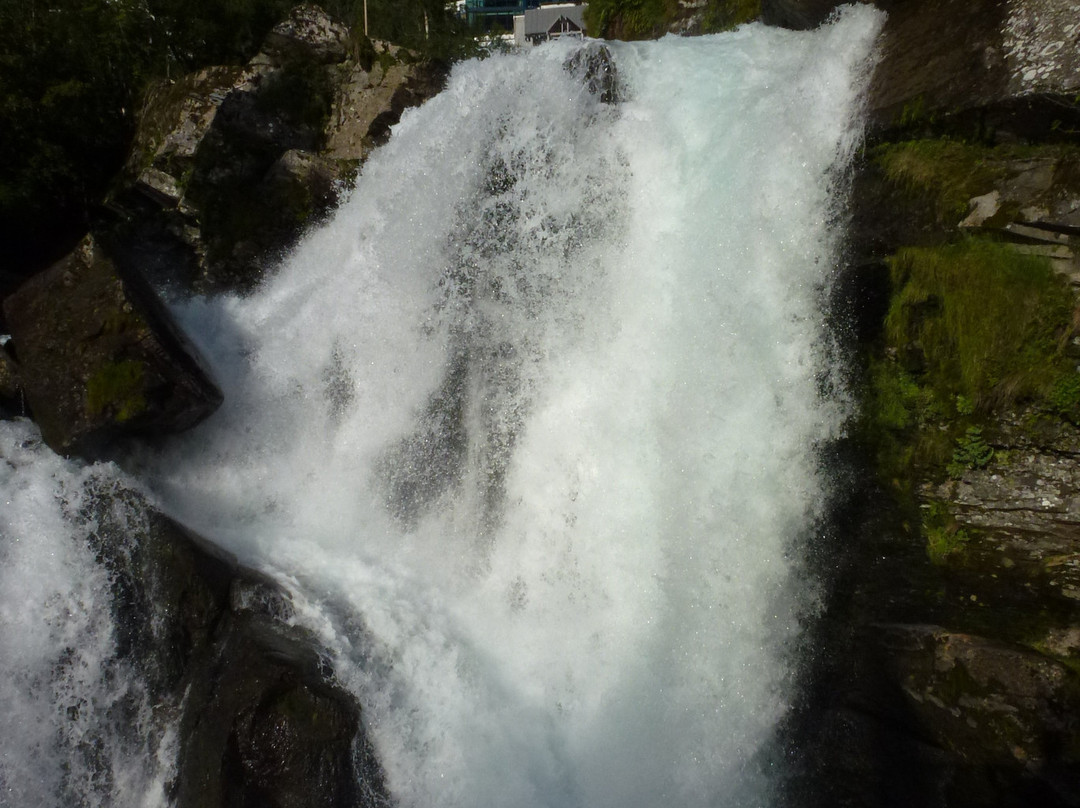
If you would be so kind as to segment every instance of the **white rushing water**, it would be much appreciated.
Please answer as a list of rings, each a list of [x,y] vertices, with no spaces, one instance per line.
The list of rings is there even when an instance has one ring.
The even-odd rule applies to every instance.
[[[810,34],[750,26],[722,36],[612,45],[624,101],[605,105],[565,64],[574,46],[561,44],[457,66],[445,92],[404,116],[390,143],[370,158],[350,199],[253,297],[190,301],[177,312],[214,367],[227,401],[210,421],[137,467],[169,513],[290,587],[302,617],[334,655],[338,679],[358,694],[391,791],[403,806],[640,808],[768,804],[768,781],[757,759],[791,699],[800,625],[814,610],[815,588],[803,573],[799,549],[825,511],[828,484],[814,449],[839,433],[846,409],[831,376],[821,303],[835,265],[834,193],[858,138],[858,98],[880,16],[865,6]],[[86,677],[105,676],[110,629],[93,605],[107,586],[61,502],[84,472],[24,448],[26,427],[5,426],[3,498],[33,510],[3,512],[3,570],[28,564],[58,593],[39,610],[13,616],[20,602],[3,581],[4,650],[17,649],[31,681],[70,638],[19,638],[38,622],[90,636]],[[4,699],[29,723],[42,708],[5,661]],[[2,740],[1,776],[14,783],[21,758]],[[50,560],[16,558],[27,541],[43,539]],[[139,799],[153,805],[162,771],[144,775]]]

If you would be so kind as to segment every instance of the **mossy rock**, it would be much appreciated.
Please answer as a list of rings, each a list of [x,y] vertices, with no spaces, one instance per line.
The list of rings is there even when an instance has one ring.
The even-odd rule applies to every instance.
[[[213,411],[221,401],[221,395],[149,289],[123,282],[112,262],[89,236],[76,251],[50,269],[34,277],[4,301],[4,311],[11,333],[20,390],[47,443],[59,453],[95,453],[119,434],[171,432],[190,427]]]

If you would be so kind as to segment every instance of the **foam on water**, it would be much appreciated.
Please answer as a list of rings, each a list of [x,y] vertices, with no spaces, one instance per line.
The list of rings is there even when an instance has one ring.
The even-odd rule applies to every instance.
[[[0,805],[9,806],[163,806],[175,754],[173,729],[158,722],[138,676],[118,654],[110,576],[96,558],[94,543],[99,526],[89,507],[95,486],[115,486],[120,474],[114,466],[79,467],[52,454],[28,423],[0,423],[0,694],[4,724],[0,737]]]
[[[565,64],[573,47],[562,43],[456,67],[446,91],[403,118],[390,143],[369,160],[350,200],[253,297],[190,301],[177,312],[212,362],[227,399],[218,415],[139,467],[171,514],[289,585],[304,621],[334,653],[338,677],[359,696],[390,787],[403,806],[632,807],[767,804],[769,784],[756,760],[791,699],[794,644],[816,596],[802,569],[799,549],[823,512],[828,487],[814,450],[841,429],[845,406],[831,381],[820,304],[835,262],[832,194],[858,138],[858,96],[880,17],[863,6],[815,33],[750,26],[727,35],[612,46],[625,100],[604,105]],[[93,564],[81,561],[65,599],[84,602],[83,586],[98,592]]]

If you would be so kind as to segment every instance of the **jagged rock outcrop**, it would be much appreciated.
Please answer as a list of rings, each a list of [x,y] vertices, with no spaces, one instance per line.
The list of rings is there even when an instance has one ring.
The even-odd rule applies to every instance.
[[[221,394],[163,308],[136,277],[125,281],[91,236],[72,255],[27,282],[4,301],[4,312],[17,362],[4,355],[4,366],[13,371],[16,386],[50,446],[59,453],[91,453],[119,435],[168,433],[190,428],[211,413],[221,403]]]
[[[209,68],[157,87],[147,98],[124,179],[109,201],[114,220],[103,223],[101,236],[121,264],[149,273],[156,280],[202,291],[250,290],[304,231],[327,215],[350,185],[357,168],[375,146],[384,142],[405,109],[423,102],[442,87],[444,72],[397,47],[357,37],[310,3],[297,8],[268,35],[262,51],[245,66]]]
[[[889,13],[882,44],[882,57],[870,91],[871,124],[876,128],[907,127],[930,129],[944,125],[973,134],[997,133],[1002,137],[1051,137],[1080,127],[1080,107],[1075,96],[1080,87],[1080,29],[1076,25],[1076,6],[1068,0],[1021,0],[966,2],[959,0],[932,2],[907,0],[883,5]]]
[[[1076,23],[1076,7],[1070,0],[979,0],[973,3],[961,0],[881,0],[873,4],[889,13],[881,41],[881,58],[869,93],[870,127],[879,133],[891,130],[922,133],[961,132],[968,136],[1034,137],[1067,139],[1080,128],[1080,30]],[[822,23],[842,4],[826,0],[762,0],[762,18],[766,23],[799,29],[813,28]]]
[[[388,805],[380,769],[361,728],[359,704],[334,682],[331,668],[310,635],[290,625],[293,614],[288,594],[266,577],[238,564],[236,559],[155,511],[140,495],[105,476],[91,476],[83,516],[95,526],[93,546],[112,579],[118,655],[137,671],[160,716],[179,721],[179,755],[174,792],[177,806],[229,806],[376,808]]]

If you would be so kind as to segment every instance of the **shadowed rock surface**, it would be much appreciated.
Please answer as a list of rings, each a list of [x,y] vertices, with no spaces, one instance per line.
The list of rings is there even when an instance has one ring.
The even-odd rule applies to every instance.
[[[309,634],[290,625],[293,610],[288,594],[268,578],[239,565],[234,558],[155,511],[140,495],[103,477],[91,482],[82,516],[96,526],[93,542],[99,559],[112,578],[114,619],[118,629],[117,655],[135,667],[161,715],[179,714],[180,740],[176,782],[170,786],[178,806],[297,808],[304,806],[380,808],[389,805],[380,768],[362,730],[359,704],[334,682],[332,669]]]
[[[384,142],[406,108],[420,104],[443,87],[445,70],[416,60],[415,55],[386,43],[373,43],[350,32],[314,5],[300,6],[266,38],[262,51],[245,66],[208,68],[155,88],[147,97],[123,179],[108,204],[112,216],[100,223],[101,237],[122,265],[149,276],[155,283],[205,292],[251,290],[307,229],[323,220],[350,188],[357,169],[373,148]]]
[[[17,365],[5,356],[4,367],[14,370],[15,381],[46,440],[57,453],[93,452],[118,435],[169,433],[190,428],[211,413],[221,403],[221,394],[183,340],[162,307],[154,305],[153,294],[124,282],[109,259],[89,236],[74,254],[26,283],[4,301],[4,313],[16,353]]]

